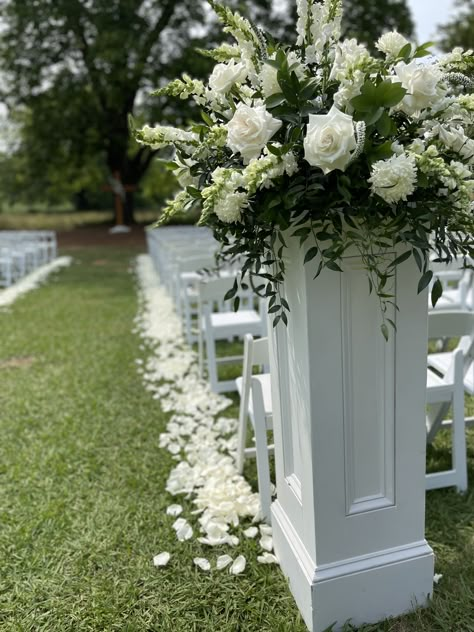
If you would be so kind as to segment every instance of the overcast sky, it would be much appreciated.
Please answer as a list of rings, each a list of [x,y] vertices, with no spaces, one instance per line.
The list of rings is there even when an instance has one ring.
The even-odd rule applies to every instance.
[[[458,9],[454,8],[454,0],[407,0],[411,9],[416,28],[418,41],[420,43],[427,41],[435,41],[436,37],[437,25],[442,24],[446,22],[457,13]]]

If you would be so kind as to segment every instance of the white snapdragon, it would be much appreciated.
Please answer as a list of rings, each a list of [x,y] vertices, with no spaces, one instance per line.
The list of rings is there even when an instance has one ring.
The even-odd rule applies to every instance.
[[[350,160],[357,145],[352,116],[343,113],[333,106],[327,115],[309,115],[309,123],[304,141],[305,159],[310,165],[320,167],[325,174],[335,169],[344,171]]]
[[[281,88],[277,79],[277,69],[269,64],[264,63],[259,74],[259,78],[263,94],[267,98],[274,94],[281,92]],[[305,79],[305,68],[301,60],[295,52],[291,51],[287,56],[288,64],[296,74],[299,80]],[[275,53],[269,59],[275,59]]]
[[[404,153],[399,155],[394,155],[390,159],[386,160],[377,161],[372,167],[370,180],[372,192],[382,198],[388,203],[396,203],[402,200],[406,201],[408,195],[412,194],[415,189],[416,179],[417,175],[415,161],[414,157]]]
[[[320,63],[327,44],[331,44],[335,42],[340,38],[341,28],[342,9],[340,0],[324,0],[324,2],[310,2],[311,18],[311,27],[310,25],[311,40],[306,48],[306,61],[309,63]]]
[[[233,117],[227,125],[228,133],[227,144],[233,152],[242,154],[244,164],[248,164],[251,159],[259,156],[269,140],[271,139],[281,126],[282,122],[271,115],[264,106],[251,107],[241,103],[237,107]]]
[[[197,143],[197,136],[193,133],[170,126],[158,126],[152,127],[146,124],[142,129],[137,132],[137,141],[143,144],[149,145],[154,149],[159,149],[167,146],[178,145],[189,148]]]
[[[348,114],[352,114],[354,109],[350,103],[351,99],[361,94],[361,89],[365,81],[366,77],[365,73],[360,70],[354,70],[351,74],[351,78],[343,78],[340,82],[339,89],[334,95],[334,103],[338,109],[344,110]]]
[[[347,39],[337,45],[334,62],[330,74],[330,79],[334,79],[340,81],[349,76],[356,69],[366,64],[370,59],[370,54],[365,46],[357,43],[356,39]]]
[[[419,64],[415,60],[410,63],[400,62],[395,67],[395,73],[402,85],[407,91],[407,92],[400,104],[400,109],[410,116],[417,115],[423,110],[435,104],[444,95],[439,88],[439,83],[442,77],[442,73],[436,65]]]
[[[215,92],[219,94],[227,94],[235,84],[239,84],[246,80],[247,74],[247,69],[243,63],[236,63],[234,59],[233,59],[227,63],[220,63],[215,66],[209,80],[209,87]]]
[[[439,128],[439,137],[445,146],[458,153],[471,165],[474,161],[474,141],[465,135],[463,127],[446,127],[441,125]]]
[[[407,39],[402,35],[396,31],[392,31],[383,34],[378,40],[375,45],[377,49],[384,53],[388,57],[397,57],[401,50],[403,48],[409,43]]]

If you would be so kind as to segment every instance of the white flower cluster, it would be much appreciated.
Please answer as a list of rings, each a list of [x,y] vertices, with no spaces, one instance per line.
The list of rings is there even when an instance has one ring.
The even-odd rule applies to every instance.
[[[150,146],[154,149],[159,149],[173,145],[192,151],[192,148],[198,144],[198,137],[194,133],[170,126],[164,126],[158,125],[154,127],[146,125],[136,134],[137,141]]]
[[[214,394],[207,383],[200,379],[195,354],[185,343],[180,320],[174,310],[173,302],[159,282],[150,257],[141,254],[137,259],[137,276],[139,287],[139,313],[135,320],[135,329],[152,353],[144,363],[140,358],[137,363],[146,387],[160,403],[163,411],[174,411],[164,431],[160,436],[160,446],[167,449],[178,462],[170,473],[166,487],[170,494],[192,496],[198,518],[195,528],[187,518],[181,516],[183,509],[179,504],[171,504],[165,513],[175,519],[170,525],[175,530],[177,541],[186,541],[196,537],[195,530],[199,530],[198,541],[210,547],[225,545],[238,548],[240,540],[236,532],[241,520],[246,519],[256,522],[260,520],[260,503],[258,494],[253,492],[243,477],[238,473],[235,461],[237,420],[220,415],[232,402],[223,396]],[[261,531],[260,547],[263,551],[256,560],[262,563],[276,563],[276,559],[272,553],[271,527],[263,524],[250,533],[250,528],[243,531],[244,537],[253,537]],[[230,574],[238,574],[245,569],[245,558],[238,556],[234,559],[227,555],[218,558],[215,568],[221,570],[233,562]],[[155,556],[155,566],[165,566],[170,561],[170,554],[165,552]],[[203,570],[211,570],[210,562],[203,557],[195,564]]]
[[[372,174],[369,180],[373,192],[389,203],[395,203],[401,200],[406,201],[408,196],[414,192],[417,176],[416,166],[414,157],[404,153],[398,155],[394,155],[390,159],[378,161],[372,166]]]
[[[396,31],[392,31],[383,34],[378,40],[375,45],[377,49],[384,53],[389,58],[396,58],[399,54],[402,49],[409,43],[407,39],[402,35]]]

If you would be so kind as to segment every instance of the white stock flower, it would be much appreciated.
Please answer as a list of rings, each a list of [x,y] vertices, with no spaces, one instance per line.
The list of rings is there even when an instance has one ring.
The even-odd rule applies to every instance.
[[[391,159],[378,161],[372,166],[372,174],[369,180],[373,192],[388,203],[395,203],[401,200],[406,201],[407,197],[415,190],[416,174],[415,157],[404,154],[391,156]]]
[[[384,53],[390,57],[396,57],[404,46],[409,43],[407,39],[402,35],[396,31],[392,31],[383,34],[378,40],[375,45],[377,49]]]
[[[232,120],[227,124],[228,134],[227,144],[233,152],[240,153],[244,160],[244,164],[248,164],[251,159],[259,156],[267,143],[279,129],[283,123],[280,120],[276,119],[266,110],[265,106],[251,107],[241,103],[237,107]]]
[[[435,104],[442,96],[439,89],[439,83],[442,76],[441,71],[435,65],[421,64],[414,61],[410,63],[400,62],[395,67],[396,74],[403,87],[408,91],[399,106],[407,115],[413,115]]]
[[[242,83],[247,78],[247,69],[243,63],[236,63],[234,59],[233,59],[227,63],[220,63],[215,66],[209,80],[209,87],[215,92],[219,94],[225,94],[229,92],[236,83]]]
[[[351,153],[357,146],[354,129],[352,116],[343,113],[333,106],[327,115],[309,115],[309,123],[304,141],[305,159],[310,165],[320,167],[325,174],[335,169],[344,170],[351,158]]]

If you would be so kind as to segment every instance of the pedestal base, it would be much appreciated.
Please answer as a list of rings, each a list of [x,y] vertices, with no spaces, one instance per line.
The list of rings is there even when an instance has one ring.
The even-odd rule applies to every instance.
[[[322,632],[335,623],[333,632],[339,632],[347,621],[354,625],[377,622],[387,617],[407,613],[428,603],[433,583],[434,561],[433,551],[425,540],[402,547],[387,550],[356,558],[351,558],[331,564],[316,566],[277,500],[272,507],[272,519],[274,548],[288,578],[291,591],[310,632]]]
[[[116,234],[127,233],[131,231],[130,227],[129,227],[125,225],[115,225],[115,226],[109,229],[109,233],[112,234]]]

